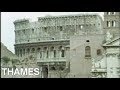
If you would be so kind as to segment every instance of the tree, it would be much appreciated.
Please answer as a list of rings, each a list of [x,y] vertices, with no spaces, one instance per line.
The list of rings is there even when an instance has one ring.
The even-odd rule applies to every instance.
[[[21,62],[17,59],[12,59],[12,63],[13,65],[19,62],[19,63]]]
[[[5,66],[7,66],[10,60],[11,59],[6,56],[5,56],[3,57],[2,58],[2,62],[3,62]]]
[[[56,63],[55,67],[56,67],[57,74],[59,78],[64,78],[68,75],[69,71],[70,67],[69,69],[69,65],[68,64],[68,68],[61,64],[62,65],[57,65]]]

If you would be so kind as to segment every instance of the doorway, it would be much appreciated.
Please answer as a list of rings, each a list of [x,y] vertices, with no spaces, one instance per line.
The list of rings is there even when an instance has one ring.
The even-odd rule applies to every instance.
[[[45,66],[43,68],[43,78],[48,78],[48,68],[49,67]]]

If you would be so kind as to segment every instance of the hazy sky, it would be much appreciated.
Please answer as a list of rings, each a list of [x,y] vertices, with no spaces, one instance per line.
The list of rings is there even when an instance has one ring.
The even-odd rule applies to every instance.
[[[94,13],[92,14],[96,13],[101,14],[99,15],[103,16],[103,12],[2,12],[1,15],[1,42],[10,50],[14,53],[15,36],[14,31],[14,26],[13,22],[18,19],[29,18],[33,21],[37,21],[37,17],[42,17],[48,15],[54,16],[63,15],[77,14],[86,13]]]

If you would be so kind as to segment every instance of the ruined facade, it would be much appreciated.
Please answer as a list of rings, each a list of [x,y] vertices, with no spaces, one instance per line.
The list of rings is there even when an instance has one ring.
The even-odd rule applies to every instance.
[[[114,17],[112,12],[105,12],[104,18],[104,22],[102,19],[99,15],[93,14],[94,15],[89,14],[83,15],[79,15],[59,16],[53,16],[39,17],[38,20],[39,21],[31,22],[27,19],[17,20],[14,22],[15,28],[15,53],[21,60],[28,57],[32,55],[35,59],[42,72],[41,73],[41,77],[45,78],[49,77],[50,78],[55,78],[62,77],[60,78],[69,77],[74,77],[76,78],[81,77],[85,77],[87,78],[92,77],[91,72],[92,67],[93,63],[92,61],[94,58],[96,62],[101,60],[104,56],[105,50],[102,45],[107,42],[105,40],[107,32],[109,35],[108,31],[115,36],[119,36],[119,23],[118,25],[119,19],[120,21],[119,16],[117,12],[114,12]],[[108,72],[106,72],[102,74],[106,74]]]
[[[44,77],[51,77],[53,76],[49,73],[53,73],[56,70],[65,70],[65,69],[69,63],[69,59],[70,43],[70,38],[71,36],[80,35],[88,33],[92,33],[91,32],[95,34],[98,33],[103,33],[101,32],[102,26],[102,20],[100,16],[98,15],[73,15],[71,16],[63,16],[55,17],[51,16],[45,17],[39,17],[37,22],[30,22],[29,20],[25,19],[21,20],[17,20],[14,22],[15,28],[15,52],[17,56],[21,59],[27,57],[31,55],[33,55],[38,62],[38,64],[43,70],[41,71],[45,72],[43,74]],[[58,66],[60,67],[55,67]],[[67,62],[68,60],[68,64]]]

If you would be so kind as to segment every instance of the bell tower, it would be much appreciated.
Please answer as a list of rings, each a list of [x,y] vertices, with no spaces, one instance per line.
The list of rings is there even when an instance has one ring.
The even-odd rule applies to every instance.
[[[110,34],[114,35],[115,36],[120,34],[120,12],[104,12],[104,33],[107,34],[105,33],[110,32]]]

